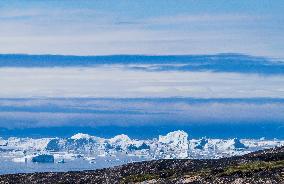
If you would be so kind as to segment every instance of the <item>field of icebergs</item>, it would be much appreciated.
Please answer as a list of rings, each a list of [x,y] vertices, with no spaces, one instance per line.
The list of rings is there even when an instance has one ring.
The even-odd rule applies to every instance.
[[[48,171],[61,171],[76,170],[95,169],[113,166],[131,162],[156,159],[187,159],[201,159],[226,157],[245,154],[254,151],[284,145],[284,140],[279,140],[275,139],[271,140],[261,139],[212,139],[208,138],[194,139],[190,139],[190,137],[185,131],[174,131],[154,139],[146,140],[137,140],[129,138],[127,135],[118,135],[109,139],[102,138],[85,134],[79,133],[69,138],[43,138],[39,139],[25,138],[19,138],[13,137],[6,139],[0,139],[0,160],[2,163],[2,169],[0,173],[21,172]]]

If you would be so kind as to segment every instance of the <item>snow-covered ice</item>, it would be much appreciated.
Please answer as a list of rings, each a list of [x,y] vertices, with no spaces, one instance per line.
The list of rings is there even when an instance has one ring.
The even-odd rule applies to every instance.
[[[132,139],[126,135],[122,134],[109,139],[99,137],[91,135],[79,133],[69,138],[41,138],[37,139],[27,138],[19,138],[13,137],[6,139],[0,138],[0,157],[10,159],[10,161],[17,163],[23,163],[30,162],[38,155],[51,155],[54,159],[55,164],[60,163],[64,164],[76,161],[77,160],[85,160],[88,164],[97,164],[98,159],[100,161],[104,160],[105,166],[117,165],[129,162],[136,161],[158,159],[172,159],[176,158],[183,159],[187,158],[194,159],[202,159],[226,157],[245,154],[253,151],[284,145],[284,140],[276,140],[278,139],[267,140],[263,138],[259,139],[212,139],[208,138],[194,139],[190,139],[190,136],[186,132],[178,130],[165,135],[161,135],[157,138],[145,140]]]

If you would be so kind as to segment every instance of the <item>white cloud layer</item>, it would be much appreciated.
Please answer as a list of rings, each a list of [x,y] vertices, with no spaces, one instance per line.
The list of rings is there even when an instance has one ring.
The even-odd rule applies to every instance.
[[[102,11],[98,9],[84,8],[68,8],[56,7],[52,8],[36,7],[30,7],[22,8],[0,9],[0,53],[56,54],[87,55],[130,54],[211,54],[228,52],[245,53],[253,55],[280,57],[284,57],[282,50],[283,35],[283,26],[277,22],[281,21],[281,17],[266,15],[253,15],[245,13],[198,13],[176,14],[134,17],[133,15],[122,15],[118,12]]]
[[[108,67],[79,68],[0,68],[0,97],[7,98],[34,97],[116,97],[120,98],[155,97],[177,97],[212,98],[248,98],[259,97],[284,98],[284,79],[282,75],[264,75],[220,72],[216,73],[212,72],[196,72],[166,71],[152,72],[126,69],[121,66],[106,66]]]

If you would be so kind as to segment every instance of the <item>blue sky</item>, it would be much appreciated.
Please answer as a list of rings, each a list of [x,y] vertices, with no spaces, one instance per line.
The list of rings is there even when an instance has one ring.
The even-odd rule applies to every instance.
[[[187,131],[192,139],[194,137],[199,138],[203,137],[230,138],[236,137],[245,138],[258,138],[262,137],[271,138],[283,138],[284,103],[283,99],[206,99],[180,98],[164,98],[156,99],[152,98],[118,99],[105,98],[101,99],[95,98],[53,98],[37,99],[33,98],[27,99],[6,99],[0,98],[0,136],[35,136],[39,137],[48,136],[61,136],[65,137],[80,132],[109,137],[123,133],[135,138],[149,138],[172,131],[179,129]]]
[[[125,56],[93,57],[49,56],[4,55],[0,56],[0,85],[3,90],[0,90],[0,98],[31,98],[35,97],[54,98],[63,98],[77,97],[84,98],[88,97],[95,98],[161,98],[183,97],[190,98],[284,98],[284,61],[267,58],[246,56],[248,55],[223,54],[219,55],[179,56],[159,56],[161,57]]]
[[[83,57],[8,55],[0,55],[0,128],[57,127],[80,126],[84,127],[115,126],[127,127],[140,126],[165,126],[180,125],[187,127],[209,124],[213,132],[217,128],[211,125],[223,124],[218,129],[225,125],[238,124],[254,125],[262,130],[259,135],[269,134],[274,132],[273,136],[279,137],[283,129],[284,91],[284,13],[284,0],[241,0],[235,1],[223,0],[194,1],[190,0],[112,1],[70,1],[61,0],[45,1],[8,1],[2,0],[0,4],[0,54],[8,54],[23,53],[27,54],[98,55],[144,54],[149,55],[188,55],[171,57],[162,56],[158,58],[149,57],[140,59],[136,56]],[[266,131],[262,124],[270,125],[270,130]],[[217,55],[219,53],[242,53]]]
[[[227,125],[238,126],[242,132],[244,126],[255,127],[257,131],[253,135],[261,136],[280,137],[283,129],[284,115],[284,79],[283,60],[232,54],[220,55],[178,56],[162,56],[158,57],[132,56],[86,57],[62,56],[5,55],[0,55],[0,127],[11,128],[76,127],[107,127],[112,129],[116,126],[122,127],[131,132],[131,127],[159,127],[172,127],[167,131],[179,128],[193,129],[200,131],[209,127],[213,131],[226,126],[232,133],[233,129]],[[267,125],[271,130],[266,130]]]
[[[131,54],[210,54],[230,52],[262,56],[279,57],[283,58],[284,20],[283,10],[284,2],[280,0],[271,1],[267,0],[213,1],[193,1],[189,0],[179,1],[162,0],[152,1],[112,1],[67,1],[63,0],[45,1],[4,1],[0,1],[0,53],[60,54],[86,55]]]
[[[31,127],[85,126],[93,127],[104,126],[142,126],[189,125],[216,124],[216,126],[222,124],[247,124],[261,123],[282,124],[283,127],[284,113],[284,99],[257,98],[251,99],[205,99],[183,98],[137,98],[133,99],[119,98],[48,98],[36,99],[32,98],[18,99],[1,99],[0,100],[0,118],[3,127],[7,127],[11,128],[20,127],[24,128]]]

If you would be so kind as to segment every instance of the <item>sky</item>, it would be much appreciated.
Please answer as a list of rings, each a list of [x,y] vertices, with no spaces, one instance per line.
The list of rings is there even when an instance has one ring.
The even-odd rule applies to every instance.
[[[284,64],[283,60],[234,54],[222,54],[220,55],[177,56],[119,56],[97,57],[13,55],[0,55],[0,128],[16,129],[70,127],[77,127],[70,130],[74,133],[80,127],[102,128],[96,132],[113,134],[119,131],[132,135],[140,131],[138,127],[148,127],[145,131],[150,131],[154,137],[161,130],[169,130],[184,129],[188,131],[193,131],[196,137],[209,135],[215,137],[227,137],[231,135],[243,137],[258,137],[283,138],[284,116]],[[115,127],[121,128],[114,132]],[[151,136],[145,133],[144,137]],[[226,136],[221,133],[225,131]],[[136,131],[132,131],[136,126]],[[156,131],[152,130],[154,126]]]
[[[122,0],[118,2],[109,0],[102,1],[64,0],[41,1],[31,0],[27,1],[17,0],[8,1],[4,0],[0,2],[0,53],[56,54],[79,55],[139,54],[155,55],[172,54],[195,54],[240,53],[259,56],[267,56],[277,58],[283,58],[284,20],[284,2],[280,0],[241,0],[237,1],[231,0],[204,0],[200,1],[194,0],[158,0],[152,1],[146,0],[140,1]]]
[[[134,1],[130,0],[112,1],[61,0],[43,1],[1,0],[0,5],[0,138],[2,128],[79,127],[119,126],[124,127],[145,126],[177,126],[190,127],[200,132],[210,127],[213,137],[222,132],[235,133],[233,128],[221,129],[228,125],[253,125],[258,136],[282,137],[284,124],[284,43],[284,1],[280,0],[201,0],[153,0]],[[248,132],[255,130],[251,127],[240,128],[237,133]],[[112,55],[104,57],[82,57],[89,56]],[[74,55],[72,56],[50,56],[52,55]],[[141,55],[157,55],[147,57]],[[219,133],[214,133],[218,129]]]
[[[155,72],[131,70],[118,67],[108,66],[107,67],[83,68],[4,68],[0,68],[0,84],[1,86],[0,97],[9,98],[53,97],[82,97],[105,98],[121,98],[170,97],[213,98],[284,98],[284,79],[283,75],[277,75],[263,76],[255,74],[247,74],[220,72],[203,72],[163,71]]]

